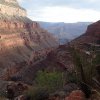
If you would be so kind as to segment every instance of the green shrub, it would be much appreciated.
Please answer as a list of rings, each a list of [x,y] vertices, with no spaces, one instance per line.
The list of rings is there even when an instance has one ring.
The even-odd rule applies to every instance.
[[[57,90],[58,89],[62,88],[63,86],[63,81],[64,83],[63,77],[63,73],[59,72],[54,72],[56,71],[52,72],[40,71],[37,73],[37,76],[35,80],[37,86],[42,87],[46,87],[47,88],[49,92],[53,92]]]
[[[77,76],[80,82],[81,81],[82,81],[86,83],[91,85],[92,81],[92,78],[95,77],[96,73],[96,65],[99,65],[100,63],[100,53],[97,53],[95,49],[96,48],[92,48],[92,50],[90,47],[90,53],[92,54],[88,55],[83,52],[80,52],[80,50],[77,50],[73,48],[71,48],[73,59],[74,62],[76,67],[77,72]]]
[[[69,83],[77,83],[78,80],[75,72],[68,72],[66,76],[66,82]]]

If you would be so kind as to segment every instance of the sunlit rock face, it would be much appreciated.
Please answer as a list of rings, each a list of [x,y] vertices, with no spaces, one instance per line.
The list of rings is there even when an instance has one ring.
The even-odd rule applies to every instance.
[[[0,13],[3,14],[15,16],[26,16],[27,14],[26,15],[26,10],[19,6],[18,2],[15,0],[1,0],[0,3]]]
[[[9,3],[18,4],[17,0],[4,0],[4,1]]]
[[[40,58],[45,56],[50,52],[55,49],[58,45],[58,44],[55,38],[51,35],[45,30],[41,28],[37,22],[33,21],[28,18],[27,18],[26,14],[26,10],[19,6],[18,2],[15,0],[0,0],[0,79],[6,79],[6,80],[13,75],[20,72],[20,70],[23,71],[22,69],[31,65],[31,63],[33,63]]]

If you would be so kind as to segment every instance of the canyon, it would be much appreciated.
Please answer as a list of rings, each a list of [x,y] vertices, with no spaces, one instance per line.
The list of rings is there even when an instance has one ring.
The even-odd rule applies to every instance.
[[[88,44],[89,43],[95,44],[97,44],[95,43],[100,44],[99,40],[100,42],[100,28],[99,30],[100,25],[100,21],[98,21],[94,23],[89,25],[87,28],[86,32],[82,35],[72,41],[73,44],[78,46],[86,43]]]
[[[18,72],[23,68],[30,66],[30,64],[35,62],[47,55],[47,54],[53,50],[58,47],[58,43],[56,38],[53,37],[50,33],[45,30],[41,28],[37,22],[33,21],[26,16],[26,10],[25,10],[21,7],[20,6],[16,0],[1,0],[0,3],[0,79],[7,80],[9,79],[9,77],[17,73]]]
[[[27,13],[25,9],[21,7],[20,6],[17,1],[18,0],[1,0],[0,3],[0,97],[3,91],[5,94],[5,92],[8,87],[11,86],[10,88],[15,91],[16,97],[22,98],[21,97],[26,94],[23,93],[24,90],[29,91],[29,89],[31,89],[35,90],[36,88],[40,88],[40,84],[44,81],[45,83],[46,78],[48,79],[48,77],[47,77],[43,79],[44,73],[47,75],[53,76],[53,82],[55,87],[51,87],[56,89],[56,92],[62,92],[66,93],[64,98],[62,99],[61,100],[65,99],[66,100],[78,100],[82,100],[86,99],[86,93],[79,87],[79,83],[84,80],[78,79],[82,76],[81,71],[80,69],[78,73],[76,66],[81,67],[79,66],[83,67],[83,71],[87,72],[88,74],[88,69],[92,66],[86,66],[87,62],[83,63],[78,58],[78,65],[75,64],[74,57],[78,57],[75,54],[80,54],[80,58],[84,57],[83,55],[85,55],[85,60],[90,61],[92,60],[91,54],[96,52],[96,56],[93,55],[93,57],[99,56],[100,52],[100,21],[94,23],[88,26],[86,31],[86,28],[87,24],[84,29],[86,32],[80,36],[68,43],[61,45],[59,45],[59,40],[46,30],[42,28],[41,27],[39,23],[35,21],[33,21],[27,17]],[[61,77],[60,81],[56,84],[59,86],[59,84],[63,82],[63,89],[60,90],[55,88],[57,86],[55,85],[57,78],[56,80],[56,76]],[[43,73],[40,77],[40,81],[41,80],[39,85],[36,79],[38,75],[37,75],[39,70]],[[99,82],[100,73],[97,78],[96,74],[92,77],[96,80],[95,84]],[[95,65],[93,65],[95,70],[97,65],[99,66],[100,64],[100,57],[97,58],[99,58]],[[48,99],[51,100],[59,100],[61,99],[57,99],[60,95],[55,95],[57,98],[53,99]],[[92,51],[91,47],[96,47],[95,52],[90,52]],[[52,86],[52,78],[51,76],[50,81],[50,86]],[[91,76],[86,74],[85,77],[89,80],[88,76]],[[86,84],[82,84],[83,88],[88,85]],[[88,62],[88,64],[92,64],[91,62]],[[98,74],[100,69],[100,68],[98,68]],[[60,93],[61,96],[64,93]],[[21,100],[26,100],[24,99],[18,99]],[[46,89],[50,88],[45,86],[47,88]],[[38,100],[42,100],[40,99],[35,99]],[[54,77],[53,75],[52,73],[54,73]],[[90,91],[87,89],[86,87],[87,91]],[[41,94],[44,95],[45,93]],[[75,56],[73,56],[74,53]],[[61,27],[60,30],[62,29]],[[72,28],[67,28],[70,29]],[[30,92],[33,93],[35,92]],[[51,94],[50,95],[52,98]]]
[[[87,29],[88,25],[92,24],[92,22],[81,22],[71,23],[57,22],[56,23],[52,22],[39,22],[39,23],[41,26],[42,27],[47,30],[54,35],[54,36],[59,38],[59,42],[62,44],[69,42],[78,37],[85,33],[85,32]]]

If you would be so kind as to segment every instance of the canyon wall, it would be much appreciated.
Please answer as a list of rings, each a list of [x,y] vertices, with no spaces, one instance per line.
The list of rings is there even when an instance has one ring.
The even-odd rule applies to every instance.
[[[94,23],[89,25],[87,28],[86,32],[82,35],[71,42],[71,44],[75,45],[79,45],[77,46],[84,44],[93,43],[91,44],[96,43],[98,42],[96,41],[100,41],[100,21],[98,21]]]
[[[0,10],[2,11],[0,14],[0,79],[6,79],[6,81],[10,77],[21,71],[27,67],[28,67],[40,60],[45,58],[51,51],[58,47],[58,44],[56,39],[49,33],[45,30],[41,28],[37,22],[33,21],[28,18],[27,17],[25,13],[27,13],[18,5],[16,0],[12,0],[10,3],[10,0],[5,0],[8,2],[9,2],[12,8],[11,13],[7,11],[11,9],[10,7],[9,9],[7,3],[4,3],[4,5],[2,5],[1,1],[6,2],[3,0],[1,0],[0,3],[3,8]],[[16,13],[16,9],[22,10],[22,12],[17,12]],[[14,1],[16,3],[11,3]],[[15,5],[14,7],[12,6]],[[24,14],[23,11],[25,12]]]

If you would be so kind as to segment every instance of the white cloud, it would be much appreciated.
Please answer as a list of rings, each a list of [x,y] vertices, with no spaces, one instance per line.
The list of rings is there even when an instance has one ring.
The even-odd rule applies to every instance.
[[[94,2],[98,2],[100,0],[88,0],[88,1],[93,3]]]
[[[56,6],[58,7],[46,7],[40,10],[32,11],[27,12],[29,13],[29,17],[34,20],[40,21],[55,22],[72,22],[87,21],[96,21],[100,19],[100,12],[94,10],[88,9],[77,9],[65,7]]]

